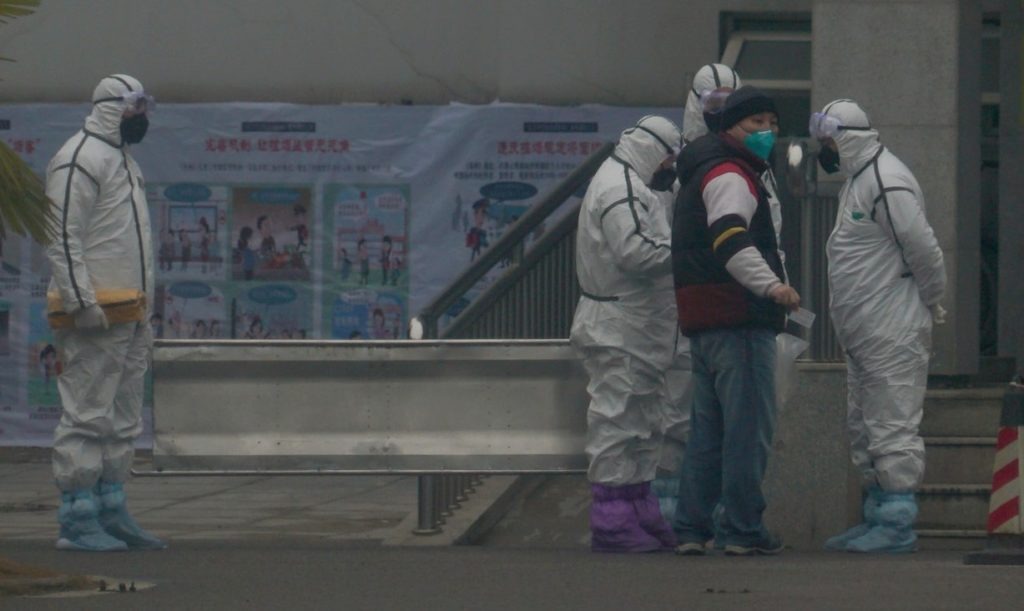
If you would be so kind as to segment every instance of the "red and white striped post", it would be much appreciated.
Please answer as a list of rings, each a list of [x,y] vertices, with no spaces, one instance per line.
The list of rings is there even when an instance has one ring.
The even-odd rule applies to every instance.
[[[1022,497],[1024,493],[1024,480],[1021,472],[1024,465],[1024,385],[1019,384],[1019,379],[1009,387],[1004,397],[993,470],[993,476],[987,525],[988,536],[985,550],[968,554],[964,558],[965,564],[1024,564],[1024,517],[1022,513]]]

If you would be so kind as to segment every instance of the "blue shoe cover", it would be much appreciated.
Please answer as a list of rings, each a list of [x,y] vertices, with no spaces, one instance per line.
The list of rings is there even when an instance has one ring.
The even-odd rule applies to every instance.
[[[157,550],[166,548],[168,544],[141,528],[127,511],[124,491],[122,483],[107,483],[102,481],[96,486],[101,502],[101,509],[99,515],[99,522],[107,533],[125,543],[132,549],[146,549]]]
[[[868,533],[873,527],[878,525],[878,511],[880,504],[879,500],[882,490],[876,486],[871,486],[863,504],[863,514],[864,522],[854,526],[842,533],[825,540],[825,550],[840,551],[845,550],[848,543]]]
[[[917,536],[911,529],[901,530],[894,529],[883,526],[876,526],[864,535],[849,542],[846,547],[846,551],[858,553],[910,553],[916,551],[916,544]]]
[[[826,550],[837,551],[841,551],[845,550],[849,542],[866,534],[871,530],[872,526],[866,522],[854,526],[840,534],[827,539],[824,546]]]
[[[846,547],[847,551],[861,553],[906,553],[916,551],[916,543],[917,537],[912,528],[918,512],[916,502],[912,493],[881,493],[878,498],[879,502],[876,515],[877,523],[865,534],[850,541]]]
[[[85,491],[63,492],[61,505],[58,511],[58,519],[60,526],[60,532],[56,547],[61,550],[88,551],[102,552],[127,550],[127,546],[124,542],[107,534],[97,521],[98,509],[96,499],[90,490]]]

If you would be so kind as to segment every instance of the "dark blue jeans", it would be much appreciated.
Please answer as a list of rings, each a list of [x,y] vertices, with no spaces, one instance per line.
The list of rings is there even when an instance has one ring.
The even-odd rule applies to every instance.
[[[691,338],[694,388],[690,434],[681,475],[679,503],[673,526],[682,542],[704,542],[716,536],[719,543],[741,545],[755,543],[765,532],[761,517],[766,505],[761,487],[772,439],[775,410],[774,372],[776,348],[775,332],[767,329],[745,328],[702,332]],[[713,511],[719,503],[723,509],[713,521]]]

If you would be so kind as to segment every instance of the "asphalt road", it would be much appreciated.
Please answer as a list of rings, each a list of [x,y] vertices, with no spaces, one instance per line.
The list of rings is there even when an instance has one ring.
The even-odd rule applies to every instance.
[[[252,542],[183,541],[162,552],[103,554],[57,552],[47,541],[0,542],[0,557],[65,571],[101,575],[122,581],[156,584],[145,591],[74,598],[0,598],[0,609],[218,609],[578,609],[810,609],[981,609],[1020,608],[1024,595],[1024,567],[963,566],[960,552],[930,552],[888,557],[792,552],[769,558],[684,558],[666,554],[635,556],[598,555],[576,549],[516,549],[484,547],[413,548],[379,546],[373,543],[326,544],[307,539]]]

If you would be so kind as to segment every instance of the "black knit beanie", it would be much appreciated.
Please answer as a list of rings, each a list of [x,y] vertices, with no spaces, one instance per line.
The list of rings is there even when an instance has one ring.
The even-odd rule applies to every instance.
[[[773,100],[762,91],[750,85],[746,85],[730,94],[726,100],[721,113],[721,120],[718,124],[718,131],[725,131],[735,125],[748,116],[764,112],[770,112],[778,114]]]

